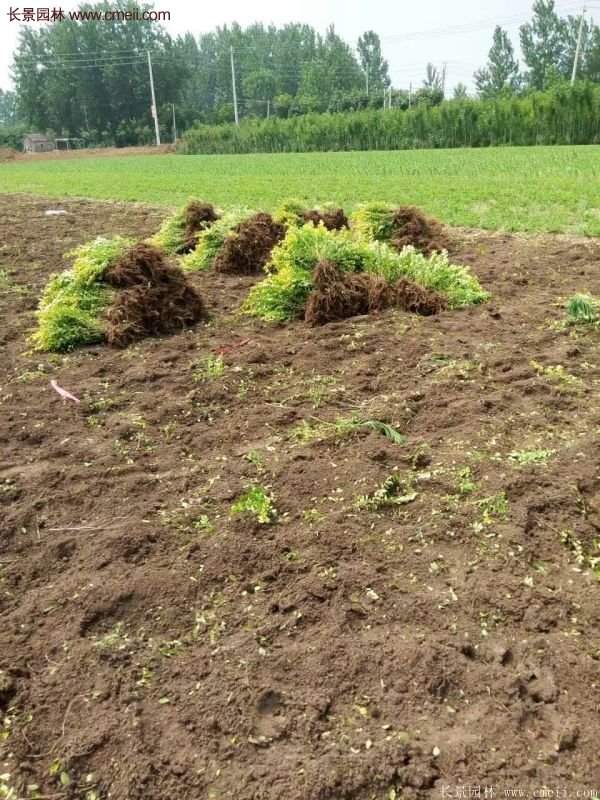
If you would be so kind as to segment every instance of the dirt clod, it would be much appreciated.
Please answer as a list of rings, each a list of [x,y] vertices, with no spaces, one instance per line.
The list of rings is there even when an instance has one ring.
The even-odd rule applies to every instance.
[[[179,331],[205,318],[206,312],[201,297],[189,283],[184,272],[166,261],[162,252],[148,243],[139,243],[126,251],[122,256],[106,273],[105,280],[119,290],[107,312],[107,342],[113,346],[122,347],[147,336],[172,333]]]
[[[238,224],[234,230],[226,239],[214,262],[216,272],[235,274],[253,274],[261,271],[268,260],[273,248],[285,236],[285,227],[274,221],[269,213],[258,213]]]

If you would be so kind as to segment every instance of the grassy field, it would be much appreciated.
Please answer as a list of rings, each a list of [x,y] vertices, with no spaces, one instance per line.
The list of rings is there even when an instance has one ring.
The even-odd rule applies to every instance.
[[[559,232],[600,235],[600,146],[555,147],[376,152],[269,154],[241,156],[191,156],[175,155],[18,161],[0,165],[0,192],[16,192],[55,197],[75,196],[177,205],[194,195],[222,205],[241,204],[270,209],[284,197],[299,197],[310,203],[332,200],[350,208],[360,201],[379,200],[418,205],[448,224],[507,230]]]

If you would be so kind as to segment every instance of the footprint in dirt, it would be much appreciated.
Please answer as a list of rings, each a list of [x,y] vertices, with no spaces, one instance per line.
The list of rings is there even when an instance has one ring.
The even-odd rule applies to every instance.
[[[259,696],[256,702],[256,715],[253,730],[253,735],[258,741],[267,742],[273,739],[279,738],[283,735],[288,724],[288,718],[284,715],[285,707],[282,695],[278,692],[274,690],[269,689],[262,692]]]

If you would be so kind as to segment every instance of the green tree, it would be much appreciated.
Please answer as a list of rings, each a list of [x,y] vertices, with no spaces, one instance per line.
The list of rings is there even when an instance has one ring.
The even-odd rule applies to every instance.
[[[0,88],[0,126],[6,127],[14,125],[18,121],[17,114],[17,101],[16,94],[11,91],[5,91]]]
[[[533,19],[520,27],[520,41],[525,63],[528,68],[527,80],[530,87],[536,89],[543,89],[550,85],[561,73],[561,63],[564,64],[564,57],[566,33],[566,24],[556,13],[554,0],[535,0],[533,7]]]
[[[474,76],[477,89],[480,95],[485,98],[497,97],[502,94],[511,93],[518,89],[520,81],[518,61],[515,59],[513,46],[507,32],[497,25],[493,35],[493,44],[490,50],[486,67],[475,72]]]
[[[365,32],[358,40],[357,47],[360,64],[363,72],[368,78],[369,91],[379,92],[390,85],[389,71],[388,62],[383,58],[380,38],[373,30]]]
[[[454,87],[453,95],[454,99],[459,100],[466,99],[468,96],[468,92],[467,87],[464,83],[460,82]]]
[[[426,67],[426,77],[423,83],[425,89],[441,91],[443,82],[442,74],[439,71],[432,63],[428,63]]]

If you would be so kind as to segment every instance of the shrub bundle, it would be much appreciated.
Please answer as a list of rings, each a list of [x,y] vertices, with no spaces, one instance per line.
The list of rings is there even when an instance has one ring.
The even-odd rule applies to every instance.
[[[250,217],[238,224],[225,240],[214,261],[215,270],[219,272],[238,274],[249,274],[260,272],[267,262],[275,245],[284,238],[285,230],[283,225],[274,221],[270,214],[260,212]]]
[[[181,270],[165,262],[163,252],[144,242],[136,245],[121,237],[110,239],[100,237],[72,251],[75,258],[72,269],[51,277],[41,298],[37,314],[38,328],[32,337],[36,348],[46,351],[67,351],[79,346],[105,341],[121,346],[144,336],[178,330],[203,318],[205,313],[201,298],[187,282]]]
[[[81,345],[103,341],[105,330],[101,317],[114,298],[115,291],[101,280],[109,266],[132,242],[120,237],[110,239],[99,237],[93,241],[71,251],[68,255],[75,257],[72,268],[51,277],[41,297],[37,313],[38,327],[32,338],[36,348],[46,351],[66,351]]]
[[[489,296],[466,267],[450,264],[446,252],[434,253],[428,258],[411,247],[406,247],[399,253],[384,243],[356,238],[351,231],[328,231],[322,226],[316,227],[308,224],[298,228],[289,228],[285,238],[273,251],[267,269],[270,273],[266,279],[252,288],[244,306],[247,312],[266,320],[281,321],[302,317],[307,299],[313,287],[313,271],[320,261],[330,262],[343,272],[364,273],[382,277],[389,284],[396,283],[401,277],[445,296],[449,308],[458,308],[482,302]]]
[[[287,226],[299,226],[311,222],[315,225],[323,224],[329,230],[340,230],[349,227],[349,221],[343,209],[328,203],[322,207],[311,209],[307,209],[301,201],[292,199],[283,202],[274,213],[275,220]]]
[[[377,203],[371,203],[360,206],[352,216],[352,225],[357,234],[365,238],[390,243],[395,249],[400,250],[407,246],[413,246],[421,252],[427,255],[447,249],[449,243],[448,238],[441,224],[436,220],[427,216],[419,209],[413,206],[402,206],[395,209],[392,205]]]
[[[209,269],[213,264],[215,259],[227,238],[241,222],[251,216],[253,212],[249,209],[241,207],[230,209],[223,213],[221,217],[210,226],[199,232],[195,249],[190,252],[182,258],[181,265],[185,270],[198,271]]]
[[[414,313],[425,315],[435,314],[447,307],[447,301],[444,296],[402,278],[394,283],[389,283],[382,277],[367,273],[345,273],[333,263],[322,260],[315,268],[313,276],[313,289],[308,297],[304,315],[305,321],[312,325],[318,325],[395,306]]]
[[[156,234],[151,238],[150,243],[160,248],[170,255],[189,253],[195,249],[199,233],[207,229],[220,218],[212,204],[191,200],[187,205],[167,217]]]
[[[124,252],[106,272],[104,278],[109,284],[120,289],[106,312],[106,338],[109,344],[122,347],[147,336],[175,333],[207,317],[202,299],[189,283],[183,271],[165,261],[161,251],[146,243],[140,243]]]

